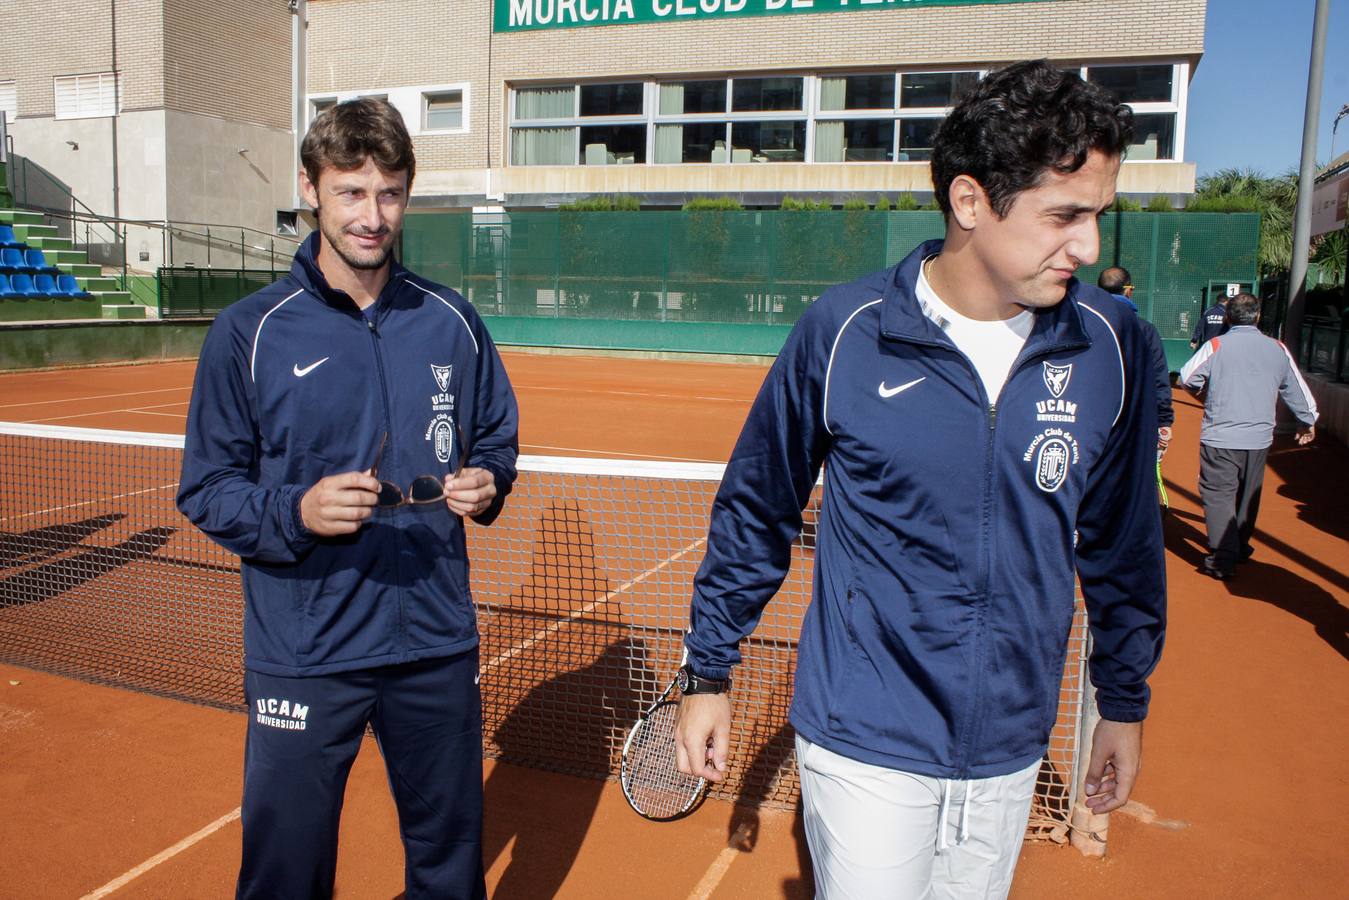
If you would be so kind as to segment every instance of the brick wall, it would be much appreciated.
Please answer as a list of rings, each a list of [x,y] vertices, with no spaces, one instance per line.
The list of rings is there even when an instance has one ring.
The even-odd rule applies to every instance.
[[[824,69],[915,66],[989,66],[1034,56],[1068,62],[1155,57],[1197,59],[1203,50],[1206,0],[1054,0],[1050,2],[908,9],[881,8],[821,14],[675,22],[491,34],[491,0],[403,0],[394,14],[383,0],[309,0],[309,93],[333,92],[462,81],[471,83],[471,119],[469,135],[417,139],[419,166],[426,169],[487,165],[487,143],[492,140],[492,166],[502,165],[505,146],[503,115],[509,85],[525,81],[773,70],[811,72]]]
[[[60,76],[111,71],[112,29],[111,4],[105,0],[71,0],[57,4],[46,0],[8,0],[3,6],[3,25],[0,29],[0,81],[16,81],[19,118],[52,116],[54,112],[53,78]],[[121,108],[127,112],[160,107],[163,99],[162,28],[162,0],[116,0],[118,69],[122,72]]]
[[[287,129],[291,128],[291,46],[292,18],[284,0],[163,0],[164,106],[173,110],[217,116],[231,120]]]

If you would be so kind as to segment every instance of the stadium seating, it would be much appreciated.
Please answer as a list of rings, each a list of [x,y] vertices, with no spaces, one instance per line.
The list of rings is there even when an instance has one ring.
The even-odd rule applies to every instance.
[[[21,250],[12,247],[0,249],[0,273],[11,275],[30,271]]]
[[[12,295],[17,296],[42,296],[35,288],[31,275],[25,273],[19,273],[10,275],[10,282]]]
[[[9,281],[8,275],[4,274],[0,274],[0,299],[18,296],[14,294]]]
[[[10,224],[0,223],[0,248],[24,248],[26,245],[18,240]]]
[[[57,285],[58,293],[63,296],[80,297],[87,297],[92,295],[81,289],[76,279],[73,275],[61,273],[57,277]]]
[[[60,271],[57,267],[48,263],[42,250],[35,248],[26,249],[25,257],[28,269],[35,274],[41,273],[56,274]]]
[[[58,288],[55,278],[50,274],[46,273],[36,274],[33,280],[35,293],[46,297],[59,296],[63,293]]]

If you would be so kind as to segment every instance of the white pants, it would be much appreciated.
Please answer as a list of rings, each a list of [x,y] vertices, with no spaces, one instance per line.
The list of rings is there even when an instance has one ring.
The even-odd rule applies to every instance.
[[[796,752],[802,790],[805,830],[814,866],[817,897],[827,900],[934,900],[1007,897],[1028,820],[1039,762],[1009,775],[966,781],[948,781],[858,762],[796,736]]]

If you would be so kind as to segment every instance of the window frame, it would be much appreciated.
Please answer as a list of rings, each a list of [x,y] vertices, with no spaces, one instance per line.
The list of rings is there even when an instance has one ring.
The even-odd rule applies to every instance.
[[[408,85],[392,87],[372,87],[348,90],[312,92],[305,95],[309,119],[307,125],[315,118],[315,103],[324,102],[340,103],[364,97],[383,97],[400,112],[411,137],[450,137],[468,135],[471,131],[471,82],[454,82],[438,84]],[[461,128],[457,129],[427,129],[423,127],[427,95],[448,93],[460,90],[463,111]]]
[[[95,118],[113,118],[121,114],[125,86],[121,80],[121,73],[108,70],[103,71],[53,76],[53,119],[62,121]],[[91,111],[80,107],[81,80],[96,79],[100,100],[98,107]],[[75,93],[75,112],[62,112],[60,89],[63,84],[69,84]],[[111,111],[103,104],[104,80],[110,78],[112,83],[112,98]]]
[[[465,82],[451,84],[419,89],[419,110],[418,129],[413,135],[458,135],[468,133],[470,120],[469,83]],[[454,93],[459,93],[460,111],[460,125],[456,128],[431,128],[427,126],[427,116],[430,104],[434,98],[442,97]]]

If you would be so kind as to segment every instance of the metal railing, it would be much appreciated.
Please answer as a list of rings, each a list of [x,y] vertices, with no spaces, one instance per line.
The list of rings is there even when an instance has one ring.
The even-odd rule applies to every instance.
[[[1346,381],[1346,342],[1349,337],[1349,317],[1319,317],[1307,316],[1303,320],[1300,362],[1304,371],[1324,374],[1340,382]]]

